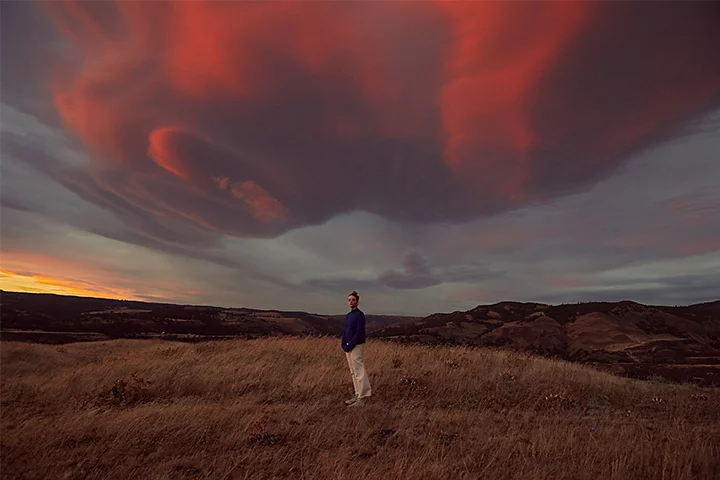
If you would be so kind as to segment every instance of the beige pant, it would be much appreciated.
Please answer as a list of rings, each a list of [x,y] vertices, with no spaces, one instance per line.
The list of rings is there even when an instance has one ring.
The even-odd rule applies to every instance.
[[[352,351],[346,352],[346,356],[350,370],[356,395],[360,398],[364,398],[371,395],[371,388],[368,376],[363,363],[363,348],[364,344],[359,344],[354,347]]]

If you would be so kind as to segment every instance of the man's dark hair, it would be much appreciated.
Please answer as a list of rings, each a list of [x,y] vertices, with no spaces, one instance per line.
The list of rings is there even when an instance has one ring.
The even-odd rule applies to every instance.
[[[356,291],[352,291],[348,296],[354,296],[359,302],[359,295]]]

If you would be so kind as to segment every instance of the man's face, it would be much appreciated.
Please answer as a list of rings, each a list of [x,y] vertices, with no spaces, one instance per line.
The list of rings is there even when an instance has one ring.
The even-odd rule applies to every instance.
[[[348,296],[348,306],[352,309],[353,309],[357,308],[358,302],[358,301],[355,297],[351,295],[352,296]]]

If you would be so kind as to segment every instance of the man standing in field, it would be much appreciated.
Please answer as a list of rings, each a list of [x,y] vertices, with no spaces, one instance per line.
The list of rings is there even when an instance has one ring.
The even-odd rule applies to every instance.
[[[354,398],[344,401],[348,407],[358,407],[363,405],[362,399],[371,395],[371,389],[369,379],[363,363],[363,349],[365,341],[365,317],[363,312],[358,308],[359,296],[357,292],[353,291],[348,296],[348,306],[352,310],[347,314],[341,347],[346,354],[347,361],[350,368],[355,393]]]

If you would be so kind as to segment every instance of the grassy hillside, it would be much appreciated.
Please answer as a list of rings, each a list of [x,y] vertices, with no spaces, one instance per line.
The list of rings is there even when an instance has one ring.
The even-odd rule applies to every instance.
[[[281,337],[255,340],[234,340],[195,344],[154,340],[121,340],[55,345],[3,342],[1,349],[2,478],[116,479],[245,478],[493,478],[545,479],[720,478],[720,391],[693,386],[634,380],[612,376],[580,365],[512,352],[458,347],[413,346],[371,341],[365,349],[374,395],[363,409],[344,408],[350,385],[346,362],[336,339]]]

